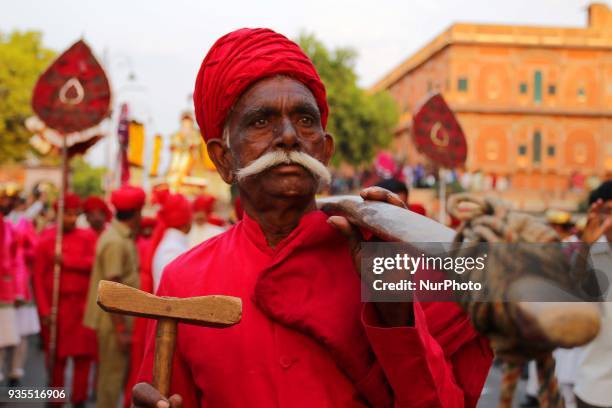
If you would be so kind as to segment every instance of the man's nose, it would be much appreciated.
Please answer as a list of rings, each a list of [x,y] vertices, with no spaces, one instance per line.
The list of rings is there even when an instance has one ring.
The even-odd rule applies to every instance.
[[[299,138],[296,130],[293,124],[290,119],[284,118],[280,123],[277,132],[277,136],[275,140],[275,146],[277,149],[290,150],[299,150],[300,144]]]

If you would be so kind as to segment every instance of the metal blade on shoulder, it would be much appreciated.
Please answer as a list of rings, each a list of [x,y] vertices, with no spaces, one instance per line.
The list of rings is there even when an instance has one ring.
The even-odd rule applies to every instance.
[[[449,243],[453,241],[455,235],[455,231],[431,219],[406,209],[383,202],[375,201],[364,201],[360,196],[345,195],[321,198],[317,200],[318,207],[325,212],[331,214],[340,214],[346,216],[351,223],[367,229],[383,240],[394,242],[402,242],[414,245],[420,243]]]

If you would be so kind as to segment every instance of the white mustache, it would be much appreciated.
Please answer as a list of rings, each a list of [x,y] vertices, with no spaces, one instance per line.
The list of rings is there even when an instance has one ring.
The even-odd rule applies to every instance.
[[[331,174],[323,163],[306,153],[297,151],[285,152],[287,151],[273,151],[265,154],[250,163],[246,166],[236,171],[237,180],[241,181],[248,177],[258,174],[272,167],[283,164],[296,164],[300,165],[310,172],[319,182],[319,185],[329,185],[331,181]]]

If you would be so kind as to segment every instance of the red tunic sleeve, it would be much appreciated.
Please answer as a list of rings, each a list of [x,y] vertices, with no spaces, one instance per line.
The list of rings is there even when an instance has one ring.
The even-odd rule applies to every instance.
[[[436,333],[436,339],[430,332],[423,308],[419,302],[412,303],[414,310],[414,327],[383,328],[377,325],[376,317],[371,304],[366,304],[363,311],[362,318],[368,339],[380,365],[393,391],[395,407],[428,407],[432,406],[450,408],[475,407],[493,357],[492,353],[486,342],[480,336],[472,335],[468,337],[464,334],[462,343],[443,341],[445,333]],[[450,326],[444,329],[453,333],[454,327]]]
[[[181,324],[178,324],[177,345],[174,354],[171,380],[170,395],[178,394],[183,398],[183,407],[196,407],[201,406],[198,396],[199,392],[193,381],[193,377],[184,359],[178,346],[181,334]],[[155,333],[157,325],[156,320],[149,320],[147,328],[145,352],[138,376],[138,382],[152,382],[152,378],[155,344]],[[156,295],[163,296],[167,293],[163,283],[167,281],[163,279]]]

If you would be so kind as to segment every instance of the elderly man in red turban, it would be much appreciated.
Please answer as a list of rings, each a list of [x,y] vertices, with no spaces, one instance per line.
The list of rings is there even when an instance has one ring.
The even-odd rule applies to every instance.
[[[76,227],[76,221],[82,209],[81,201],[77,195],[67,192],[64,202],[63,232],[59,292],[59,299],[57,323],[57,347],[54,356],[47,356],[54,359],[51,387],[63,387],[67,360],[72,358],[74,370],[71,401],[74,406],[84,406],[87,397],[89,373],[97,352],[96,333],[83,325],[83,318],[95,251],[96,235],[90,230]],[[42,232],[36,251],[33,280],[35,297],[43,326],[43,336],[47,353],[49,353],[49,331],[50,317],[53,295],[53,275],[55,255],[56,225]]]
[[[99,236],[104,230],[107,223],[112,219],[112,212],[106,203],[102,198],[95,196],[88,196],[83,203],[83,210],[90,228]]]
[[[200,195],[194,199],[192,207],[193,213],[193,221],[191,229],[189,232],[189,246],[192,248],[209,239],[225,231],[225,229],[210,222],[210,218],[213,212],[214,206],[216,200],[213,196],[207,195]]]
[[[326,167],[333,153],[333,138],[325,130],[328,114],[325,89],[311,61],[294,42],[268,29],[240,29],[217,40],[202,63],[196,83],[194,97],[196,116],[210,155],[225,182],[237,184],[244,210],[244,218],[230,229],[181,256],[166,268],[157,295],[183,297],[225,293],[243,299],[243,319],[238,325],[223,330],[179,324],[170,399],[165,399],[147,382],[151,380],[154,331],[150,332],[146,356],[141,371],[142,382],[134,387],[135,406],[212,407],[384,407],[475,407],[493,357],[486,340],[478,335],[458,306],[451,303],[361,303],[360,293],[361,282],[354,263],[359,247],[353,228],[344,217],[329,217],[316,209],[315,192],[331,178]],[[362,197],[404,205],[397,196],[378,187],[362,191]]]
[[[87,326],[96,330],[98,337],[99,366],[97,380],[97,405],[101,407],[116,407],[127,376],[133,319],[125,316],[103,312],[96,303],[98,283],[102,279],[115,281],[134,287],[140,287],[138,254],[135,243],[141,220],[141,210],[144,205],[146,196],[142,188],[125,186],[112,192],[111,203],[115,209],[115,218],[98,239],[92,276],[90,282],[84,321]]]

